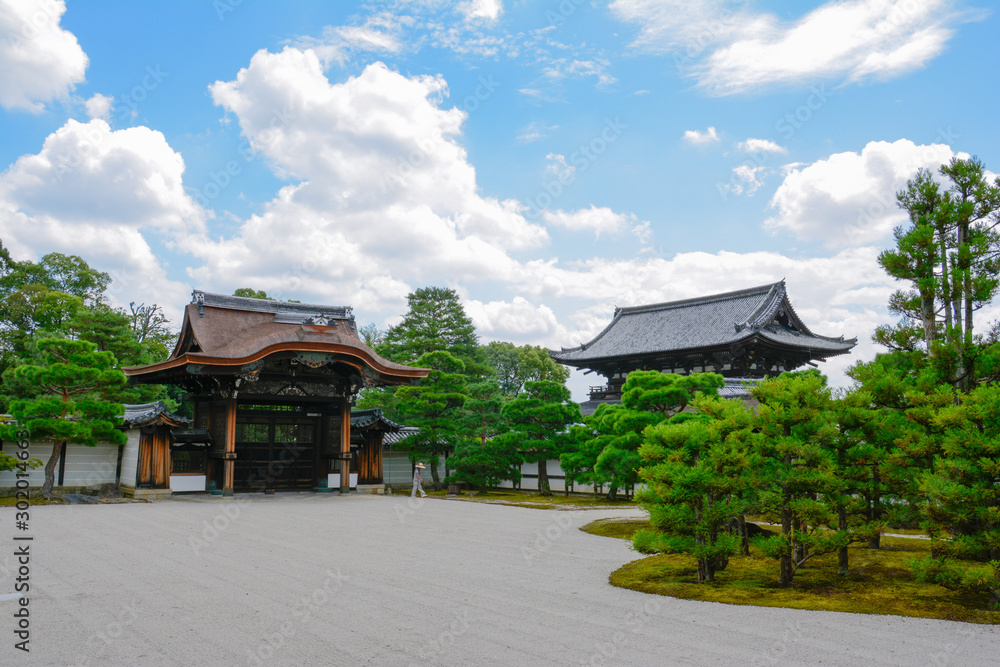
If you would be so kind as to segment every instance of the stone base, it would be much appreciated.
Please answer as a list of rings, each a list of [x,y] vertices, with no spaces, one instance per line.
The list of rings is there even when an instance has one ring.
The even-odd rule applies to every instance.
[[[132,498],[138,500],[155,500],[166,499],[172,497],[172,493],[170,489],[142,489],[122,488],[123,497]]]
[[[360,494],[376,494],[381,495],[385,494],[385,484],[358,484],[356,487],[356,492]]]

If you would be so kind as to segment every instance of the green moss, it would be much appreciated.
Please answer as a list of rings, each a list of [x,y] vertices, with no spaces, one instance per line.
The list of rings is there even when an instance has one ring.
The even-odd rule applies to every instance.
[[[694,558],[686,555],[658,555],[631,562],[611,574],[610,583],[620,587],[679,598],[735,604],[931,618],[1000,625],[1000,611],[988,611],[988,596],[949,590],[937,585],[916,582],[911,574],[906,561],[926,556],[930,548],[929,540],[883,537],[881,549],[873,550],[860,546],[849,549],[850,573],[846,578],[837,577],[837,554],[814,557],[799,569],[790,588],[777,585],[778,565],[776,561],[755,554],[731,559],[728,567],[716,575],[716,582],[698,585]],[[630,539],[635,530],[648,526],[648,522],[607,520],[594,522],[583,527],[587,533]]]
[[[607,500],[606,496],[595,496],[591,494],[572,494],[568,496],[561,492],[555,493],[551,496],[544,496],[534,492],[510,489],[511,490],[491,490],[483,492],[476,492],[472,495],[465,491],[458,497],[462,500],[500,504],[504,504],[537,509],[555,509],[568,506],[579,508],[601,508],[634,507],[634,502],[625,500],[611,501]],[[445,497],[446,491],[427,492],[436,496]]]

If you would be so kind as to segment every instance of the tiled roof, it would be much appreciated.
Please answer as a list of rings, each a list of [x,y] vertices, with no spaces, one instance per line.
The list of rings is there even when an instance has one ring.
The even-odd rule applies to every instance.
[[[123,419],[123,425],[127,427],[136,427],[150,424],[159,420],[177,422],[184,424],[189,424],[191,420],[173,413],[168,410],[166,405],[162,400],[150,403],[138,404],[126,404]]]
[[[784,281],[776,283],[738,291],[667,303],[616,309],[612,322],[593,340],[579,347],[550,352],[555,361],[571,364],[609,358],[635,356],[732,345],[758,336],[774,343],[818,352],[820,357],[848,352],[856,343],[856,339],[830,338],[813,334],[799,318],[787,298]]]
[[[385,418],[380,408],[372,408],[374,409],[354,410],[351,411],[351,426],[352,430],[359,430],[372,428],[377,425],[382,427],[383,430],[390,432],[395,432],[405,427],[390,420]]]

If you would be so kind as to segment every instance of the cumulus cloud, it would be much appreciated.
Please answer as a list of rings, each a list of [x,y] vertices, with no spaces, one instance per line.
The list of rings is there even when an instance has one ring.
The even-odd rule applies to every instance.
[[[692,130],[688,130],[684,132],[683,139],[689,143],[696,145],[719,142],[719,139],[715,126],[709,126],[706,131]]]
[[[551,339],[554,334],[565,333],[552,309],[545,305],[534,305],[522,296],[516,296],[509,301],[498,300],[486,302],[475,300],[464,300],[463,306],[475,325],[478,333],[485,338],[491,340],[507,340],[522,343],[530,343]]]
[[[784,21],[775,15],[755,11],[745,5],[734,10],[732,4],[721,0],[692,3],[681,0],[615,0],[610,9],[621,20],[642,26],[634,44],[637,48],[658,53],[671,53],[679,67],[698,80],[698,85],[711,94],[724,95],[754,90],[766,85],[811,82],[819,78],[852,81],[892,78],[921,67],[940,54],[954,34],[956,25],[976,18],[981,14],[956,11],[954,0],[928,0],[921,2],[882,0],[859,0],[826,3],[796,20]]]
[[[176,232],[201,229],[202,212],[184,191],[182,181],[184,166],[183,158],[169,146],[161,133],[142,126],[113,131],[104,120],[95,119],[85,124],[72,120],[47,137],[40,152],[20,157],[0,178],[0,198],[19,210],[32,215],[71,223],[118,224],[133,228],[148,228]]]
[[[802,240],[821,240],[831,247],[857,245],[878,242],[891,234],[893,228],[906,220],[905,213],[897,207],[895,195],[922,166],[936,172],[940,165],[949,161],[955,154],[949,146],[942,144],[918,145],[909,140],[903,139],[893,142],[870,142],[860,153],[850,152],[839,153],[805,166],[789,169],[769,204],[777,213],[766,221],[765,227],[772,230],[786,229]]]
[[[61,18],[67,9],[63,0],[0,0],[0,35],[5,36],[0,42],[0,105],[7,109],[17,108],[40,113],[46,102],[67,97],[76,84],[83,82],[89,61],[74,35],[60,27]]]
[[[94,267],[112,274],[111,299],[121,305],[133,300],[146,302],[153,293],[173,315],[179,315],[177,307],[186,300],[187,286],[167,279],[165,269],[150,245],[170,244],[187,234],[204,232],[204,212],[184,191],[182,183],[184,164],[180,155],[172,150],[161,133],[139,126],[112,132],[106,121],[95,119],[86,124],[71,120],[46,139],[39,153],[21,156],[0,178],[0,237],[18,259],[33,259],[52,251],[83,256]]]
[[[593,231],[596,239],[603,234],[615,234],[628,230],[644,230],[648,232],[648,223],[639,223],[634,214],[617,213],[607,207],[597,207],[592,205],[588,208],[569,212],[562,210],[544,210],[541,216],[547,223],[574,231]]]
[[[258,52],[234,80],[211,85],[213,100],[238,118],[241,132],[281,176],[296,182],[282,189],[265,211],[244,222],[237,237],[222,240],[192,239],[186,247],[205,262],[191,274],[198,282],[234,287],[255,277],[283,290],[318,298],[332,290],[347,301],[398,305],[412,285],[463,280],[505,280],[517,267],[507,252],[536,247],[549,241],[544,227],[526,221],[519,202],[481,196],[477,187],[475,173],[459,140],[466,112],[447,105],[448,88],[443,78],[430,76],[406,77],[378,63],[366,67],[361,74],[338,84],[327,79],[315,52],[288,48],[280,53]]]
[[[85,101],[85,106],[88,116],[92,119],[97,119],[108,120],[114,98],[113,96],[106,96],[96,92],[92,97]]]

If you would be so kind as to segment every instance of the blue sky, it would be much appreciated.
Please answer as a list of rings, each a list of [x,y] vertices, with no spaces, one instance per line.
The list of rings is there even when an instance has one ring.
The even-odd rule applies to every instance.
[[[793,305],[816,333],[859,337],[857,353],[822,366],[836,385],[844,385],[843,368],[877,352],[869,340],[894,286],[874,262],[902,220],[893,196],[920,167],[935,168],[955,155],[977,155],[994,171],[1000,163],[995,116],[1000,51],[991,45],[999,25],[991,2],[954,0],[810,2],[631,0],[371,0],[367,2],[79,2],[0,0],[0,237],[16,258],[36,260],[47,252],[77,253],[115,278],[112,299],[162,304],[176,325],[192,288],[225,293],[248,286],[282,298],[353,306],[361,323],[392,324],[404,313],[406,293],[425,285],[451,286],[459,292],[483,339],[568,347],[588,340],[608,323],[614,308],[698,296],[786,279]],[[600,379],[573,376],[575,398]],[[999,315],[989,306],[979,321]]]

